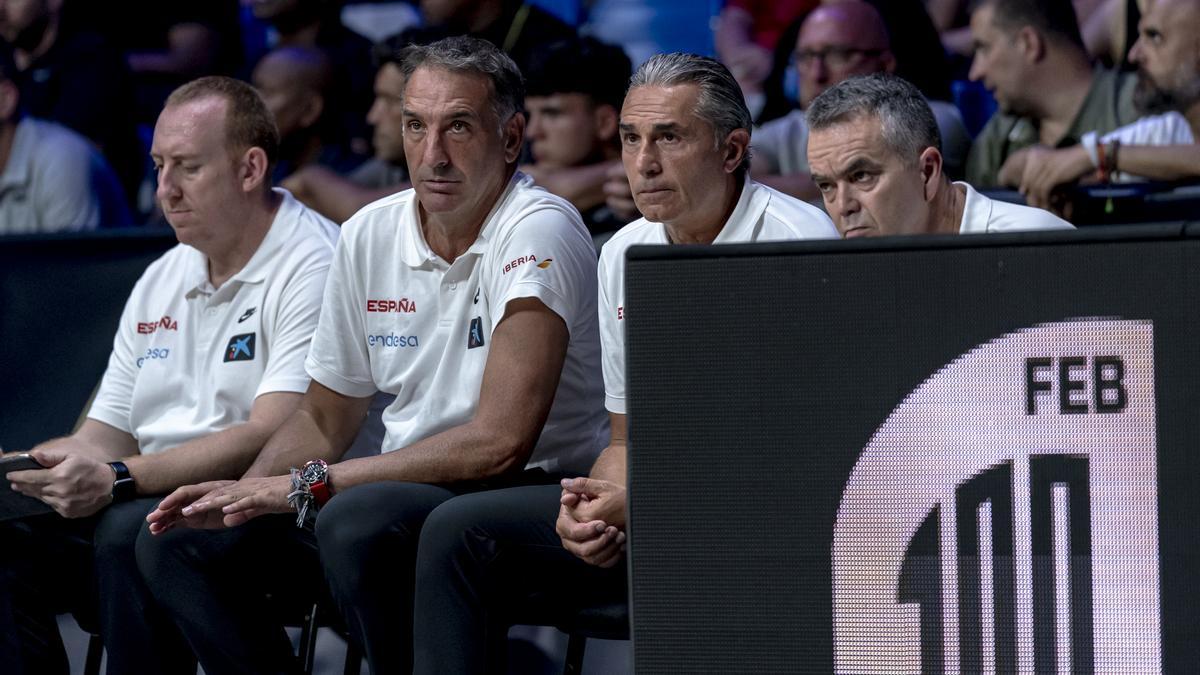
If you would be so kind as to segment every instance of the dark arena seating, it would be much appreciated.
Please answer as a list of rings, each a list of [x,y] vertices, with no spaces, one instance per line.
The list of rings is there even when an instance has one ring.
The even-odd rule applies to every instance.
[[[1200,329],[1200,231],[1196,224],[1176,223],[1055,233],[710,247],[638,247],[629,252],[626,301],[629,393],[631,619],[637,673],[1193,672],[1200,659],[1199,511],[1200,363],[1194,357]]]
[[[6,450],[26,449],[49,438],[70,432],[104,371],[120,313],[132,287],[147,265],[177,242],[171,230],[103,230],[93,234],[16,236],[0,238],[0,342],[3,346],[0,371],[0,444]]]
[[[1137,182],[1129,183],[1077,185],[1062,188],[1062,196],[1069,205],[1069,212],[1062,216],[1078,227],[1101,225],[1119,225],[1190,220],[1200,213],[1200,185],[1169,182]],[[1024,196],[1015,189],[985,189],[980,192],[993,199],[1018,204],[1025,204]]]

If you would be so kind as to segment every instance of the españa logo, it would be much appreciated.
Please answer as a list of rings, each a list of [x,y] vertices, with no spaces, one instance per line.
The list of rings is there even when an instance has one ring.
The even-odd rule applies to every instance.
[[[255,333],[250,333],[246,334],[241,334],[231,337],[225,351],[223,362],[249,361],[254,359],[255,351]]]
[[[366,311],[370,313],[380,312],[381,313],[416,313],[416,307],[415,300],[411,300],[407,298],[401,298],[397,299],[368,299],[366,302]]]
[[[152,334],[159,330],[167,330],[178,331],[178,322],[167,316],[163,316],[160,320],[152,322],[137,322],[137,334]]]

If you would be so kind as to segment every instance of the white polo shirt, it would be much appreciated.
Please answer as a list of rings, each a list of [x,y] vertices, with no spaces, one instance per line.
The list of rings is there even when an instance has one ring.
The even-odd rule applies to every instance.
[[[598,269],[600,322],[606,407],[612,413],[626,414],[626,386],[624,326],[625,304],[625,252],[630,246],[642,244],[670,244],[665,226],[642,218],[629,224],[617,232],[602,248]],[[822,211],[807,203],[747,179],[734,209],[712,244],[744,243],[780,240],[811,239],[837,239],[839,235],[830,218]]]
[[[967,194],[960,229],[960,234],[992,233],[1036,230],[1074,229],[1073,225],[1046,210],[991,199],[982,195],[966,182],[955,182],[954,185],[963,187]]]
[[[494,329],[502,320],[510,300],[535,297],[564,320],[570,334],[566,358],[551,411],[527,466],[554,472],[585,473],[607,440],[607,421],[601,408],[594,247],[578,213],[568,202],[532,185],[531,179],[517,171],[485,221],[477,240],[454,262],[443,261],[429,248],[421,230],[416,193],[410,189],[370,204],[345,223],[327,285],[323,310],[306,365],[312,378],[345,396],[364,397],[381,390],[397,397],[382,414],[386,431],[382,452],[394,451],[471,420],[476,411]]]
[[[195,248],[179,244],[149,266],[135,286],[122,313],[109,363],[88,416],[127,432],[137,440],[142,454],[151,454],[246,421],[255,398],[269,392],[305,392],[310,381],[302,366],[319,314],[324,285],[338,234],[336,225],[298,202],[287,191],[275,189],[283,198],[268,233],[245,267],[217,289],[209,281],[207,258]]]

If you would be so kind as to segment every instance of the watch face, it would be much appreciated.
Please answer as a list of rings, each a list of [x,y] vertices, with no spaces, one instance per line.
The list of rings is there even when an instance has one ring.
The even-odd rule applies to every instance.
[[[310,484],[324,480],[327,472],[327,465],[323,462],[317,462],[313,461],[305,465],[301,473],[301,478],[308,484]]]

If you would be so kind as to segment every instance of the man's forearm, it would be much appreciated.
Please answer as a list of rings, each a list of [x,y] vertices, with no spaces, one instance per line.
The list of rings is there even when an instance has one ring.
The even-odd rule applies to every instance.
[[[152,495],[166,493],[181,486],[213,480],[237,478],[245,471],[270,437],[301,403],[302,395],[294,392],[273,392],[259,396],[253,403],[247,421],[197,438],[165,451],[149,455],[135,455],[125,460],[140,494]]]
[[[330,469],[332,484],[337,491],[364,483],[393,480],[439,484],[466,481],[483,480],[522,468],[532,452],[535,438],[522,438],[511,432],[474,421],[447,430],[406,447],[377,456],[358,458],[337,464]]]
[[[310,460],[321,459],[330,462],[337,461],[348,448],[364,418],[360,416],[355,425],[353,420],[348,420],[343,424],[333,424],[331,420],[320,420],[309,407],[302,407],[287,420],[271,438],[245,473],[245,477],[262,477],[286,474],[290,468],[298,468]]]
[[[81,426],[69,436],[52,439],[39,444],[32,449],[36,450],[47,449],[82,455],[101,462],[107,462],[121,459],[138,453],[138,444],[130,434],[91,418],[86,418]]]
[[[605,480],[623,486],[627,484],[627,467],[626,463],[627,451],[624,439],[618,442],[615,438],[613,443],[603,450],[597,459],[590,473],[591,478]]]
[[[1180,180],[1200,176],[1200,145],[1136,146],[1122,146],[1118,150],[1117,167],[1120,172],[1152,180]]]
[[[183,444],[160,453],[148,455],[135,455],[124,460],[134,479],[139,494],[148,495],[164,494],[181,486],[213,480],[238,478],[245,472],[273,431],[265,425],[246,422]]]

